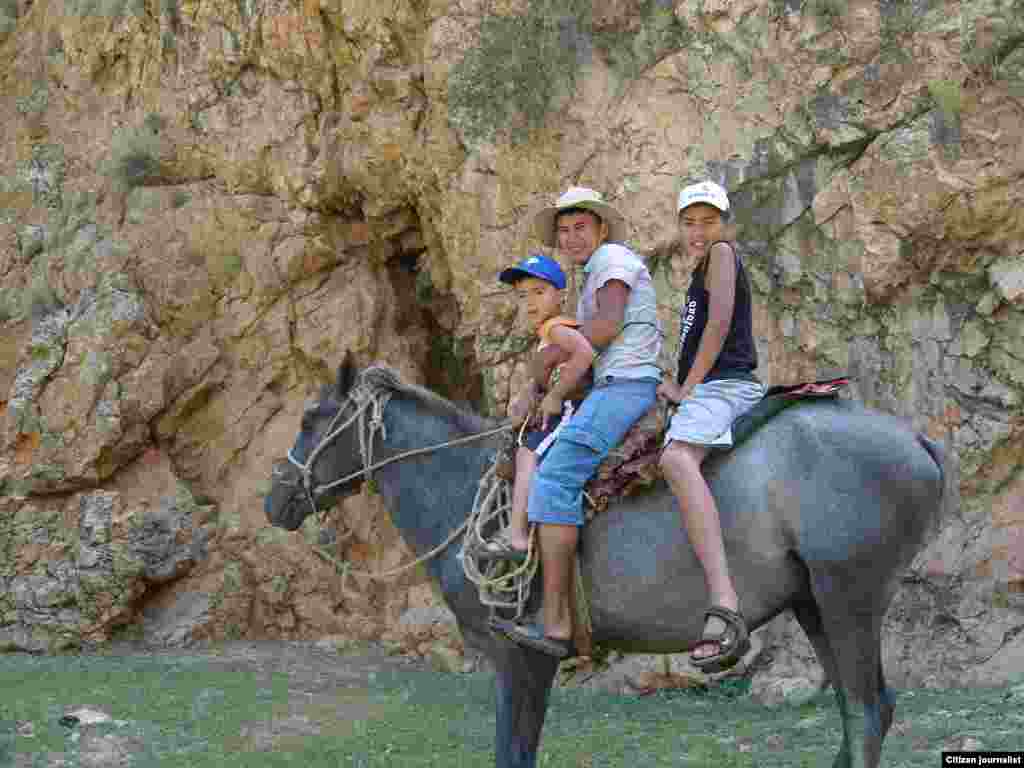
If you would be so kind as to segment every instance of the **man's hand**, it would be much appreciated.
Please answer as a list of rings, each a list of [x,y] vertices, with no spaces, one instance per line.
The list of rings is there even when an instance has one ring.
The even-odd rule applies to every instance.
[[[528,367],[528,371],[535,388],[542,390],[546,388],[550,380],[551,374],[555,367],[567,361],[569,357],[568,353],[555,344],[550,344],[546,347],[534,353],[531,357]]]
[[[656,394],[659,399],[667,401],[674,404],[678,404],[682,400],[686,398],[690,393],[680,385],[673,381],[662,381],[657,388]]]
[[[533,386],[528,386],[527,389],[514,399],[509,409],[509,416],[515,424],[520,425],[530,414],[533,409],[536,402],[536,394]]]
[[[540,403],[541,430],[546,430],[550,421],[553,419],[556,423],[561,417],[563,406],[563,401],[555,392],[548,392]]]

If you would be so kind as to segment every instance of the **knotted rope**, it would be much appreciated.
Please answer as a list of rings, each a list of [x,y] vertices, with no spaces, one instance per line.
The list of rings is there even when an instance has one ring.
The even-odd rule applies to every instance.
[[[521,619],[530,596],[531,583],[539,565],[535,531],[530,533],[526,559],[521,562],[494,560],[477,556],[487,541],[509,526],[509,514],[511,510],[512,490],[510,483],[496,472],[502,457],[502,452],[510,449],[507,445],[502,451],[497,452],[490,465],[481,478],[470,515],[466,522],[466,532],[459,554],[466,578],[477,586],[481,602],[493,610],[499,608],[513,610],[515,620]]]
[[[400,460],[475,441],[512,430],[515,425],[503,424],[498,427],[422,448],[407,450],[374,463],[373,454],[375,440],[378,435],[385,441],[387,436],[382,414],[394,391],[382,384],[376,384],[365,379],[352,390],[332,420],[320,441],[304,462],[296,458],[291,450],[287,454],[288,461],[299,470],[306,497],[315,515],[317,511],[315,498],[360,477],[371,479],[373,471]],[[312,475],[315,463],[324,449],[352,425],[356,425],[363,467],[343,477],[326,483],[314,484]],[[372,572],[353,569],[346,563],[341,562],[319,547],[315,548],[318,554],[340,569],[343,577],[353,574],[379,580],[394,578],[437,556],[467,529],[472,518],[470,517],[450,533],[441,543],[413,561],[385,572]],[[342,421],[343,417],[351,409],[352,413]]]

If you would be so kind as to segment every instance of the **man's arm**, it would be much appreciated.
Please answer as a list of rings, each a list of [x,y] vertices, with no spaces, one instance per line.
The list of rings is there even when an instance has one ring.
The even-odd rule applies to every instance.
[[[569,394],[575,390],[585,376],[593,361],[595,355],[593,347],[584,335],[574,328],[563,326],[557,326],[551,329],[551,340],[554,345],[569,353],[570,357],[561,368],[558,382],[552,387],[549,393],[550,397],[559,401],[565,400]]]
[[[611,279],[598,289],[596,296],[597,312],[584,325],[581,331],[596,351],[606,348],[619,334],[624,323],[625,313],[631,289],[625,282],[617,279]]]

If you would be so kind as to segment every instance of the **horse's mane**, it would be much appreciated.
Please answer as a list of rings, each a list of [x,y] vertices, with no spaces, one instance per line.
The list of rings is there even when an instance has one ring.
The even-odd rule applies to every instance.
[[[470,433],[483,431],[495,426],[495,422],[460,406],[424,387],[403,380],[399,373],[387,365],[379,363],[368,367],[362,372],[360,379],[363,383],[389,390],[397,394],[404,395],[421,402],[433,411],[452,419],[460,430]]]

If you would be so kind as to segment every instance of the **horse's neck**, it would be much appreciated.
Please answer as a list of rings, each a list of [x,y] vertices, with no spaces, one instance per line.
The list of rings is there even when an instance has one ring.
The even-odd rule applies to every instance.
[[[374,475],[393,521],[405,540],[419,556],[440,545],[470,514],[479,480],[495,447],[494,437],[455,446],[445,446],[441,444],[465,435],[448,415],[438,415],[418,401],[402,396],[395,396],[385,410],[386,441],[378,437],[374,447],[375,460],[407,451],[439,446],[427,453],[399,460],[382,468]],[[450,572],[459,545],[457,541],[427,565],[433,575],[442,581],[442,587],[456,575]]]

